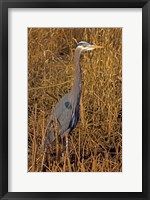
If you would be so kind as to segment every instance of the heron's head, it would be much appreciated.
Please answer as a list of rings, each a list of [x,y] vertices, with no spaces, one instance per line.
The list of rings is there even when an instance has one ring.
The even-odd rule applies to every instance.
[[[93,50],[97,48],[102,48],[104,47],[100,46],[88,43],[84,41],[82,41],[77,44],[77,48],[80,48],[82,52],[83,51],[88,51]]]

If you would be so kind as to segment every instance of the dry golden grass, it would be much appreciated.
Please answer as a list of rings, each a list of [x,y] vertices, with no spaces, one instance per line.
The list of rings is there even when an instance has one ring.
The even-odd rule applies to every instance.
[[[66,171],[77,172],[118,172],[122,171],[122,28],[30,28],[28,31],[28,171],[33,172],[47,171],[52,172],[62,172]],[[47,118],[50,114],[52,109],[63,95],[69,92],[72,86],[73,81],[74,69],[73,60],[76,44],[74,38],[78,41],[85,41],[99,45],[103,45],[104,49],[97,49],[90,52],[86,52],[81,56],[82,76],[82,95],[80,105],[80,119],[77,126],[69,137],[69,159],[64,153],[64,159],[56,159],[56,149],[54,146],[52,154],[48,154],[49,158],[49,164],[46,160],[46,155],[42,147],[45,139]]]

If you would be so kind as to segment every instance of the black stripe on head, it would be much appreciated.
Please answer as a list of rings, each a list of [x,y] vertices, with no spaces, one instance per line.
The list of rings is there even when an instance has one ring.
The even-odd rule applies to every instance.
[[[81,46],[85,47],[91,45],[89,43],[82,41],[78,43],[77,46]]]

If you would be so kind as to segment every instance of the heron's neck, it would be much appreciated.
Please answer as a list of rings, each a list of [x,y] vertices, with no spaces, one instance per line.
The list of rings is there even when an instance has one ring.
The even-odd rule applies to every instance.
[[[74,74],[74,80],[72,90],[72,92],[75,97],[79,97],[80,99],[81,89],[81,83],[82,73],[80,65],[80,58],[81,50],[80,48],[76,48],[75,52],[74,61],[74,67],[75,67],[74,71],[75,69]]]

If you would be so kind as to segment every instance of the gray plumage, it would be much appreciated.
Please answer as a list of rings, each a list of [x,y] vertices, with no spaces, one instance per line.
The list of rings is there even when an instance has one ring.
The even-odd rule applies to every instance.
[[[61,98],[59,102],[57,103],[55,108],[52,112],[47,125],[46,136],[46,145],[52,145],[56,138],[56,127],[57,125],[59,135],[60,135],[62,139],[66,135],[64,134],[69,134],[76,126],[78,122],[79,118],[80,103],[81,91],[81,87],[82,73],[80,65],[80,56],[83,51],[85,51],[92,50],[96,48],[100,48],[102,47],[96,45],[92,45],[86,42],[82,41],[80,42],[79,42],[75,50],[74,61],[75,70],[74,73],[74,80],[73,85],[71,91]]]

